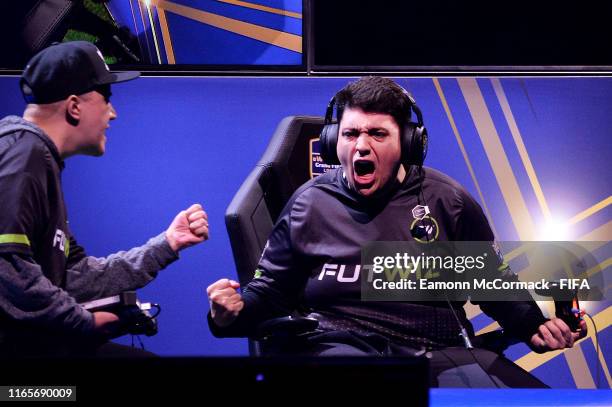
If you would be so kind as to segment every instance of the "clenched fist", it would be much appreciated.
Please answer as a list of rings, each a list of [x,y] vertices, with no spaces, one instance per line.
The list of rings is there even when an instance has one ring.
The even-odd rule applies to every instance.
[[[177,252],[185,248],[199,243],[208,239],[209,233],[207,215],[200,204],[193,204],[186,210],[180,212],[174,219],[166,232],[166,238],[172,249]]]
[[[240,286],[238,282],[224,278],[219,280],[207,287],[207,293],[209,300],[211,312],[211,316],[216,325],[220,327],[224,327],[230,325],[237,317],[244,306],[244,303],[241,296],[237,291]]]

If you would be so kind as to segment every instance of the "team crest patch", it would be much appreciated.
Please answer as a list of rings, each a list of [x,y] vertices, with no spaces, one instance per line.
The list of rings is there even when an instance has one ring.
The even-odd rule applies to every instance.
[[[413,238],[418,242],[425,243],[436,241],[439,235],[439,226],[435,218],[431,216],[428,206],[424,205],[417,205],[412,210],[412,214],[414,219],[410,226],[410,231]]]

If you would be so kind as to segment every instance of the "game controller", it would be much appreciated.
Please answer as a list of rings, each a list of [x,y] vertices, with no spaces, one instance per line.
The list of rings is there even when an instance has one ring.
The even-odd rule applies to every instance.
[[[114,313],[119,317],[122,325],[122,329],[126,334],[152,336],[158,333],[158,327],[156,318],[159,314],[161,309],[158,304],[146,303],[141,303],[137,297],[136,292],[132,291],[127,291],[117,295],[95,300],[80,304],[82,307],[91,312],[102,311]],[[158,310],[152,315],[150,311],[153,309]]]

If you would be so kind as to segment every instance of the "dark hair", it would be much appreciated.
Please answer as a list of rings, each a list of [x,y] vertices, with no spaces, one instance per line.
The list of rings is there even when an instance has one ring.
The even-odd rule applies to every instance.
[[[345,108],[361,108],[364,112],[390,114],[394,119],[401,130],[411,118],[411,103],[404,89],[392,80],[388,78],[377,76],[369,76],[350,83],[338,92],[336,96],[337,116],[338,122],[341,121],[343,112]]]

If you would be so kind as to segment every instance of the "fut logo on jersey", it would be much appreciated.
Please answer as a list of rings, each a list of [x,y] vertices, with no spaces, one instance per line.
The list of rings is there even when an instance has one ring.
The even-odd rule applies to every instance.
[[[66,235],[62,230],[58,229],[57,229],[54,236],[53,243],[53,248],[57,247],[59,250],[63,252],[67,258],[69,254],[70,242]]]
[[[355,265],[348,267],[344,264],[333,264],[327,263],[323,265],[323,266],[319,275],[318,280],[322,280],[326,276],[335,277],[338,282],[343,283],[352,283],[358,280],[360,275],[361,265]]]

